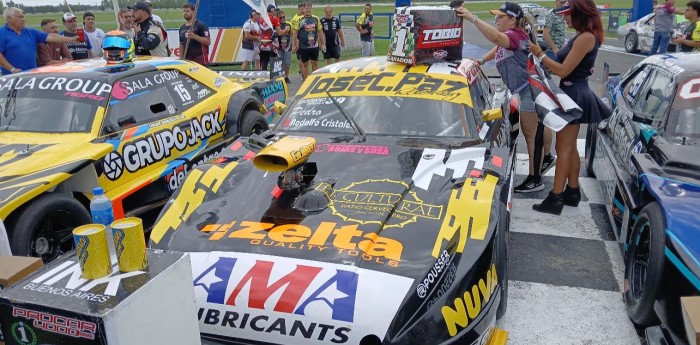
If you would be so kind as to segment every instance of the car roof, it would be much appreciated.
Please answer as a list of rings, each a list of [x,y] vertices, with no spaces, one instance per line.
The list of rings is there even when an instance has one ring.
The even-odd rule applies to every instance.
[[[672,54],[655,55],[647,58],[642,61],[642,63],[655,65],[672,72],[677,75],[682,74],[697,74],[700,70],[700,53],[670,53]]]
[[[157,57],[143,56],[134,58],[133,62],[116,64],[108,64],[104,59],[100,58],[72,61],[57,65],[48,65],[36,68],[19,75],[26,77],[30,75],[45,74],[68,76],[97,80],[111,83],[117,80],[136,74],[175,66],[185,64],[193,64],[190,62],[172,58],[163,58]]]

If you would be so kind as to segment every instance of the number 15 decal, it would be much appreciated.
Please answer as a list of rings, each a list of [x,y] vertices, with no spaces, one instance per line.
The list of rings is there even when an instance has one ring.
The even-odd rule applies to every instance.
[[[177,93],[181,99],[182,102],[186,102],[191,100],[191,96],[188,91],[184,86],[183,84],[179,84],[175,85],[174,89]]]

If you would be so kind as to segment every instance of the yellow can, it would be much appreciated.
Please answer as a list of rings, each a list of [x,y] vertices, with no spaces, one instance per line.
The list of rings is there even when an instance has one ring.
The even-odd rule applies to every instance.
[[[74,241],[83,279],[96,279],[105,277],[112,273],[109,251],[107,243],[105,226],[100,224],[87,224],[74,229],[73,234]]]
[[[146,245],[144,232],[141,218],[132,217],[115,220],[111,225],[113,236],[115,249],[119,266],[121,272],[129,272],[148,269],[148,258],[146,252]]]

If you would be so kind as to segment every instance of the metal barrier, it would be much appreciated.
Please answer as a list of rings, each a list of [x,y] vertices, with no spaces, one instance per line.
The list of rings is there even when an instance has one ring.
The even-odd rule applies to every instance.
[[[632,12],[631,8],[615,8],[611,9],[599,9],[602,21],[604,26],[607,27],[607,31],[616,32],[619,27],[627,24],[631,16]],[[607,20],[607,25],[604,24]]]
[[[389,39],[392,37],[393,17],[394,13],[374,13],[374,39]],[[341,23],[348,23],[352,20],[352,26],[354,29],[354,24],[357,20],[360,17],[361,13],[339,13],[338,18]],[[386,29],[387,35],[378,35],[377,32],[382,30],[377,29]]]

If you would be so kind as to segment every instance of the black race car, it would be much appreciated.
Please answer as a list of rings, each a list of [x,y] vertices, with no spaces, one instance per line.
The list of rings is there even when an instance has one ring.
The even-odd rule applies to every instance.
[[[680,296],[696,296],[700,289],[700,146],[700,54],[669,54],[646,58],[621,76],[612,77],[606,84],[606,96],[613,109],[613,115],[597,127],[590,127],[586,143],[586,167],[589,173],[595,174],[600,184],[615,234],[622,247],[625,260],[624,298],[630,319],[637,325],[645,328],[649,344],[687,344],[680,302]]]
[[[458,70],[458,62],[408,67],[378,57],[344,62],[318,70],[307,79],[272,131],[235,141],[214,162],[191,171],[177,195],[166,204],[150,236],[151,247],[191,253],[195,294],[199,308],[200,329],[204,338],[227,343],[304,344],[505,344],[507,332],[495,328],[496,319],[506,312],[508,272],[506,262],[515,147],[511,118],[518,119],[506,90],[493,88],[476,63],[466,60]]]

